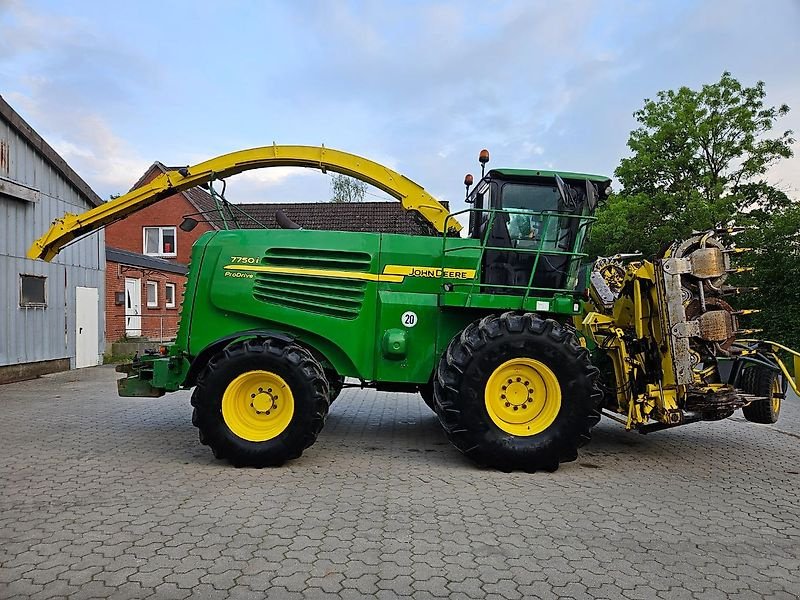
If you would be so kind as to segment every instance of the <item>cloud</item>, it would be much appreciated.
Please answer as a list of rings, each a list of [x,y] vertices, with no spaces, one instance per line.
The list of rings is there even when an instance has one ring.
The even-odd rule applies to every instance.
[[[148,1],[108,6],[81,4],[46,9],[0,0],[0,81],[39,132],[69,156],[70,162],[102,195],[127,188],[154,159],[170,164],[191,164],[221,153],[271,142],[327,145],[378,160],[416,181],[437,197],[451,198],[460,209],[464,171],[479,172],[476,153],[485,146],[493,153],[490,166],[547,167],[611,174],[626,150],[627,133],[636,125],[631,114],[659,90],[714,81],[726,68],[748,85],[764,78],[771,103],[789,102],[795,109],[781,126],[800,130],[800,97],[785,58],[800,53],[795,27],[800,10],[788,0],[777,0],[771,6],[770,28],[751,27],[763,18],[763,6],[741,1],[658,3],[597,3],[590,0],[469,2],[442,0],[409,3],[357,2],[252,3],[232,15],[223,6],[199,3],[188,12],[183,5]],[[299,169],[268,169],[231,178],[232,190],[248,201],[327,199],[330,185],[326,177]],[[800,170],[795,159],[781,163],[770,176],[800,184]]]
[[[326,201],[330,199],[330,177],[314,169],[285,167],[271,167],[242,173],[228,179],[226,197],[229,201],[237,203],[301,202],[307,202]]]
[[[114,133],[106,121],[100,115],[84,112],[71,113],[68,123],[62,121],[63,115],[54,111],[50,102],[43,102],[39,96],[31,97],[12,92],[7,100],[28,119],[36,124],[40,132],[46,140],[67,162],[102,197],[126,192],[152,162],[142,157],[130,147],[128,143]]]
[[[244,172],[237,176],[244,181],[254,184],[264,184],[268,186],[283,182],[291,177],[296,177],[310,174],[310,169],[287,167],[270,167]]]
[[[102,111],[108,111],[115,105],[125,105],[134,94],[131,79],[122,74],[140,71],[147,61],[122,51],[108,39],[98,37],[87,23],[70,17],[39,13],[20,3],[12,2],[5,4],[0,26],[0,69],[11,78],[15,89],[6,94],[7,99],[56,150],[101,196],[127,191],[152,161],[144,158],[123,138],[117,134]]]

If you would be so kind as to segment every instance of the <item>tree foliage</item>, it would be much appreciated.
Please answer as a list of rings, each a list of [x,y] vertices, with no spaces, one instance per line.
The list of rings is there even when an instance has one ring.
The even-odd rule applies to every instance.
[[[331,173],[331,202],[337,203],[340,202],[363,202],[367,191],[367,184],[360,180],[344,175],[336,173]]]
[[[777,120],[789,111],[789,106],[766,106],[764,82],[746,88],[726,71],[717,83],[702,86],[699,91],[683,87],[676,91],[659,91],[656,100],[645,100],[643,108],[633,114],[640,126],[631,132],[628,144],[632,155],[622,160],[615,173],[623,189],[598,211],[598,220],[593,229],[589,252],[597,256],[639,250],[648,258],[673,241],[687,237],[694,231],[709,229],[719,224],[743,226],[747,228],[733,240],[737,246],[754,248],[752,252],[737,256],[736,265],[753,267],[753,271],[739,275],[730,283],[759,288],[735,300],[736,306],[762,309],[759,314],[743,318],[743,327],[764,328],[763,337],[800,347],[800,263],[800,206],[765,180],[766,171],[780,159],[792,156],[793,132],[773,133]]]
[[[752,271],[739,275],[734,284],[758,287],[756,291],[745,294],[735,302],[736,306],[758,308],[762,312],[747,318],[746,325],[765,330],[756,337],[779,341],[794,348],[800,348],[800,322],[797,317],[800,312],[800,204],[791,202],[784,196],[777,194],[778,199],[748,213],[737,216],[736,223],[747,228],[736,239],[738,246],[753,248],[751,252],[743,255],[736,261],[738,265],[752,267]]]
[[[622,160],[614,173],[622,186],[621,193],[611,198],[607,205],[599,211],[590,249],[594,254],[611,254],[623,251],[640,250],[647,256],[655,254],[665,244],[690,234],[692,230],[706,229],[720,223],[727,223],[737,214],[756,206],[774,191],[763,179],[770,166],[780,159],[792,156],[792,131],[786,131],[775,136],[769,135],[778,119],[789,111],[789,106],[766,106],[764,82],[746,88],[726,71],[717,83],[705,85],[698,91],[685,87],[679,89],[659,92],[656,100],[645,99],[643,108],[633,114],[640,126],[631,132],[628,143],[632,155]]]

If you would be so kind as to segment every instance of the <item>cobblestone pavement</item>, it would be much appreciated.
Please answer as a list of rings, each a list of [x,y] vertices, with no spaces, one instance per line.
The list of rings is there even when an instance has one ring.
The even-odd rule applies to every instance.
[[[213,459],[191,426],[188,393],[173,394],[161,399],[117,399],[113,369],[100,367],[0,387],[0,598],[313,598],[317,597],[520,598],[797,598],[800,592],[800,403],[786,404],[782,420],[774,427],[747,424],[740,417],[644,436],[626,433],[614,422],[603,421],[579,459],[553,474],[509,474],[475,469],[449,446],[433,415],[415,395],[346,391],[334,406],[318,443],[286,468],[258,470],[236,469]]]

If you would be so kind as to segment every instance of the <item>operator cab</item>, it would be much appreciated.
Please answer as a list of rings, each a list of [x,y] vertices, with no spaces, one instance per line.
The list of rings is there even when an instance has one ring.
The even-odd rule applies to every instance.
[[[562,172],[512,169],[494,169],[485,174],[465,200],[473,209],[470,213],[469,236],[483,241],[484,249],[481,267],[482,281],[489,293],[524,295],[529,286],[538,290],[537,295],[551,295],[557,291],[572,291],[576,289],[582,251],[599,198],[610,193],[609,180],[603,177]]]

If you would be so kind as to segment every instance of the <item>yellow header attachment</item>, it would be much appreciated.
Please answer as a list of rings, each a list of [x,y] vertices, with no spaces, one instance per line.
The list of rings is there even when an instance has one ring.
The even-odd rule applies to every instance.
[[[406,210],[416,210],[441,233],[445,233],[445,220],[450,212],[416,183],[389,168],[367,159],[337,150],[312,146],[284,146],[274,145],[229,153],[183,169],[169,171],[155,178],[150,182],[120,197],[79,215],[69,213],[55,220],[48,232],[36,241],[28,251],[28,258],[51,261],[65,245],[77,238],[118,220],[176,193],[216,179],[223,178],[253,169],[280,166],[317,168],[325,172],[329,170],[353,177],[375,186],[400,201]],[[448,226],[460,231],[460,225],[451,218]]]

